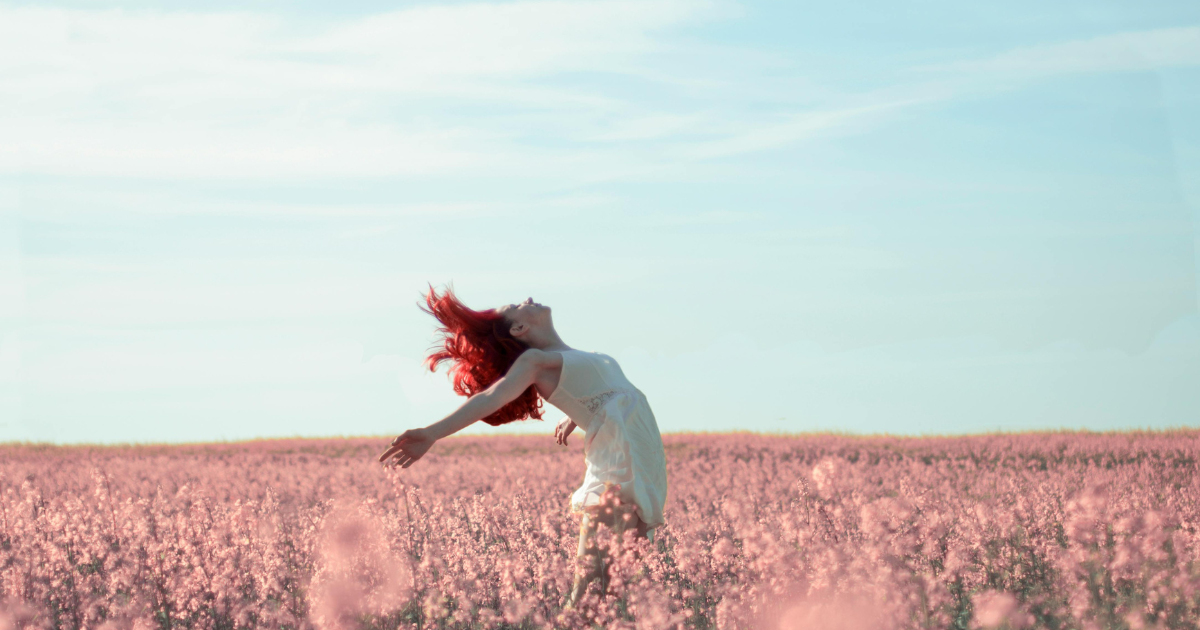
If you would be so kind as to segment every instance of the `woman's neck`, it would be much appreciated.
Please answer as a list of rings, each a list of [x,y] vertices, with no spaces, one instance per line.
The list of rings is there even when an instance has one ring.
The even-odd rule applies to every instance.
[[[571,349],[559,336],[552,327],[548,330],[530,330],[524,341],[530,347],[546,351],[558,351]]]

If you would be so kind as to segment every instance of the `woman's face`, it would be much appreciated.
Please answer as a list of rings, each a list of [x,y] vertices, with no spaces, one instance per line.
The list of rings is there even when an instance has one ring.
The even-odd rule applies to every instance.
[[[534,302],[531,297],[522,302],[506,305],[495,309],[514,327],[523,326],[529,328],[547,323],[549,319],[550,307]]]

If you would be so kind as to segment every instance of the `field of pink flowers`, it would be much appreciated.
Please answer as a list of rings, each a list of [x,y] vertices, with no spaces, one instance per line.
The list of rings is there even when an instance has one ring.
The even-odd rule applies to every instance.
[[[102,447],[0,446],[0,628],[703,628],[776,630],[898,628],[1199,628],[1200,619],[1200,431],[1137,434],[1041,434],[956,438],[779,437],[747,435],[667,436],[670,486],[666,525],[651,542],[598,536],[610,555],[607,594],[596,583],[578,608],[563,610],[572,577],[578,525],[565,506],[584,469],[578,441],[563,449],[550,436],[450,438],[407,471],[384,469],[374,460],[390,439],[299,440],[188,446]]]

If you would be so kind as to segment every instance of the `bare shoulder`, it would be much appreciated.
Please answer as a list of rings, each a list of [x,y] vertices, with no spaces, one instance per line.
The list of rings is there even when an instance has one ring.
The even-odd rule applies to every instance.
[[[551,352],[533,348],[528,348],[517,358],[517,362],[534,368],[560,368],[562,365],[562,354],[558,352]]]

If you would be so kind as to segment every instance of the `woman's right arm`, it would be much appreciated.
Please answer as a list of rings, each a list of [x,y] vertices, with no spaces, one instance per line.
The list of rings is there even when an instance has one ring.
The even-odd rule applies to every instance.
[[[409,430],[397,437],[379,458],[382,463],[394,456],[396,465],[406,468],[422,457],[436,441],[460,431],[475,422],[494,413],[518,397],[534,383],[539,373],[551,360],[548,353],[535,349],[529,349],[520,355],[506,374],[486,389],[470,397],[455,411],[441,420],[422,429]]]

